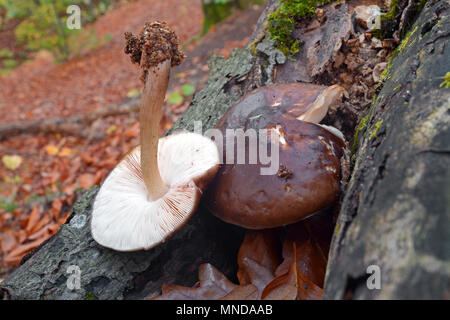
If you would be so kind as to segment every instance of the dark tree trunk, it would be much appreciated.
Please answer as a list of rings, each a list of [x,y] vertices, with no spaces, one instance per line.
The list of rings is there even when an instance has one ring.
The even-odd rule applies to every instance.
[[[366,128],[358,134],[361,140],[352,175],[339,216],[329,258],[324,294],[324,298],[337,299],[347,298],[360,299],[410,299],[425,298],[446,299],[450,297],[450,89],[441,86],[443,76],[450,71],[450,7],[448,1],[430,1],[424,9],[401,45],[389,68],[386,82],[371,107]],[[366,280],[374,272],[366,273],[370,264],[379,266],[381,273],[381,289],[368,289]]]

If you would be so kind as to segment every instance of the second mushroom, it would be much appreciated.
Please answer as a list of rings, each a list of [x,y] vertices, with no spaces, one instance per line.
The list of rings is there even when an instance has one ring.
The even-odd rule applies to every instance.
[[[343,88],[337,85],[327,87],[309,84],[276,84],[254,90],[229,109],[216,127],[225,133],[227,129],[270,129],[279,141],[279,171],[273,175],[261,175],[260,168],[264,165],[258,160],[258,164],[248,164],[226,163],[226,147],[222,156],[224,163],[208,189],[206,196],[206,205],[214,215],[227,222],[250,229],[260,229],[278,227],[296,222],[333,205],[339,197],[340,189],[340,175],[341,159],[345,145],[344,137],[336,128],[318,124],[326,115],[329,108],[339,104],[345,92]],[[245,143],[245,157],[249,160],[249,146]]]

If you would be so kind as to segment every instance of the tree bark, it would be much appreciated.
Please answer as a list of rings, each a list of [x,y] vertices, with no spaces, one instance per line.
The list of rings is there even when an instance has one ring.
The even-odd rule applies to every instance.
[[[450,293],[450,89],[441,86],[443,76],[450,71],[450,7],[448,1],[429,1],[403,41],[388,70],[387,80],[370,109],[366,128],[358,133],[361,141],[357,154],[352,176],[340,212],[330,253],[323,298],[334,299],[449,299]],[[371,285],[376,284],[374,271],[366,268],[372,265],[379,267],[382,287],[370,289]]]

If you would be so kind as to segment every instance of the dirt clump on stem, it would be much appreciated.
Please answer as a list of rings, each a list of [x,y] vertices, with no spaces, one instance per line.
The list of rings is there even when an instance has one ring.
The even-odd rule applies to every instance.
[[[166,60],[170,59],[172,67],[180,65],[186,56],[178,48],[179,43],[176,34],[168,27],[166,22],[161,22],[158,21],[150,23],[146,23],[137,37],[130,32],[125,32],[126,45],[125,48],[125,53],[129,54],[132,62],[138,64],[143,69],[143,73],[141,76],[141,80],[145,82],[146,75],[149,68],[156,66]]]

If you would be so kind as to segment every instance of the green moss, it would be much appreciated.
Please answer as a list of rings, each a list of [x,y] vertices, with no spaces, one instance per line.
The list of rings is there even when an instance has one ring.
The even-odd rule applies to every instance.
[[[300,51],[300,41],[292,37],[292,31],[301,18],[311,18],[315,16],[315,9],[320,6],[333,2],[335,0],[280,0],[280,7],[275,11],[269,14],[266,26],[267,26],[270,38],[275,41],[275,46],[287,56],[294,55]]]
[[[385,13],[380,15],[380,20],[381,28],[372,31],[372,34],[376,37],[380,39],[383,39],[391,36],[391,34],[395,31],[397,23],[397,21],[396,21],[399,9],[399,1],[401,0],[392,0],[390,6],[390,10]]]
[[[376,137],[379,130],[380,129],[383,122],[383,120],[378,121],[375,125],[374,124],[375,128],[374,131],[373,129],[369,137],[369,139],[372,139]]]
[[[357,128],[355,133],[351,150],[351,155],[355,154],[359,144],[360,136],[361,132],[366,129],[368,120],[369,120],[370,115],[370,111],[366,116],[362,118]]]
[[[387,62],[385,70],[380,74],[379,79],[380,77],[380,81],[379,85],[381,85],[383,82],[391,77],[390,72],[392,65],[392,60],[394,56],[394,54],[392,54],[389,58]]]
[[[384,82],[386,80],[390,79],[391,77],[390,71],[392,67],[392,62],[394,58],[395,57],[401,52],[404,50],[404,49],[408,44],[411,39],[411,38],[418,29],[417,25],[412,31],[408,32],[404,39],[402,41],[397,47],[389,58],[385,69],[380,75],[380,80],[381,80],[380,84]],[[410,45],[416,41],[414,39],[410,44]],[[397,86],[394,90],[398,89]]]
[[[340,227],[341,229],[341,224],[339,220],[336,222],[336,225],[334,231],[334,236],[337,237],[339,233]]]
[[[399,52],[403,51],[406,46],[410,40],[411,38],[418,29],[420,27],[416,26],[412,31],[408,32],[402,41],[399,45],[394,52],[394,55],[399,53]],[[416,41],[414,39],[414,41],[410,43],[410,45]]]
[[[445,80],[440,84],[440,87],[450,88],[450,72],[447,72],[445,76],[441,78],[443,79]]]
[[[384,39],[385,37],[384,32],[380,29],[375,29],[371,31],[371,34],[376,38],[380,39]]]
[[[391,2],[389,11],[388,11],[380,16],[380,20],[381,28],[372,31],[372,34],[379,39],[390,38],[396,30],[398,26],[400,15],[401,14],[399,5],[401,0],[392,0]],[[425,5],[427,0],[413,0],[413,12],[416,17],[422,10]],[[399,36],[403,37],[403,33]]]
[[[381,22],[391,21],[395,19],[398,14],[399,8],[399,4],[400,0],[392,0],[390,4],[390,8],[389,11],[381,15]]]
[[[14,59],[4,59],[3,62],[2,61],[4,67],[8,69],[13,69],[18,66],[18,61]]]
[[[377,99],[377,95],[375,93],[372,98],[372,102],[371,103],[372,105],[375,104],[375,103]]]
[[[85,298],[85,300],[96,300],[97,298],[93,293],[89,292],[87,292]]]
[[[0,50],[0,58],[12,58],[14,57],[14,53],[8,48],[3,48],[1,49]]]

